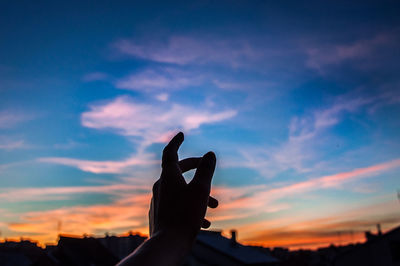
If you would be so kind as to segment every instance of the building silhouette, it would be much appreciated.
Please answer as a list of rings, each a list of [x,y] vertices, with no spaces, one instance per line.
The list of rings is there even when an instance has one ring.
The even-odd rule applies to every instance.
[[[378,233],[375,235],[369,232],[366,232],[366,237],[367,241],[365,243],[358,245],[351,249],[338,255],[335,259],[333,266],[340,266],[361,265],[370,266],[400,266],[400,226],[384,234],[381,233],[379,225],[378,229]]]
[[[379,229],[377,234],[366,232],[366,242],[362,243],[343,246],[337,246],[333,245],[315,250],[301,250],[291,251],[285,248],[276,247],[272,249],[264,247],[248,246],[242,244],[237,241],[237,232],[232,230],[229,238],[222,235],[221,231],[200,231],[191,251],[185,259],[182,266],[199,266],[218,265],[223,266],[227,265],[238,266],[246,265],[257,266],[270,266],[274,265],[285,266],[352,266],[356,265],[377,266],[400,266],[400,226],[388,232],[382,234]],[[108,235],[99,238],[84,236],[59,235],[58,245],[47,245],[44,250],[35,243],[28,240],[0,242],[0,266],[65,266],[69,265],[84,266],[108,266],[114,265],[137,248],[141,243],[145,242],[146,237],[130,233],[124,236],[112,236]]]
[[[201,230],[197,237],[196,241],[189,256],[187,258],[184,264],[186,266],[215,265],[227,266],[230,265],[235,266],[250,265],[254,266],[273,265],[278,265],[278,260],[271,255],[260,251],[252,247],[243,245],[237,242],[237,232],[234,230],[231,231],[231,239],[222,236],[221,231],[211,231]]]
[[[36,242],[32,242],[28,240],[21,239],[21,241],[6,241],[0,244],[0,266],[30,266],[34,265],[43,266],[57,266],[58,264],[48,256],[48,254],[42,248],[38,247]]]

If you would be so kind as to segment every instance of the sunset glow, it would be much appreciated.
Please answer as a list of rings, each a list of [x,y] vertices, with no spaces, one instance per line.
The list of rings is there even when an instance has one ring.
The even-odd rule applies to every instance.
[[[317,1],[303,5],[297,1],[290,4],[266,1],[251,1],[180,3],[178,9],[167,2],[116,4],[112,6],[100,1],[94,5],[79,3],[8,3],[1,4],[0,81],[0,240],[28,238],[43,244],[56,242],[60,234],[82,235],[126,234],[131,231],[147,235],[152,185],[160,175],[161,153],[166,143],[179,131],[185,132],[185,140],[179,152],[180,158],[200,156],[211,150],[216,153],[217,163],[211,194],[220,201],[218,208],[206,212],[212,229],[221,230],[226,236],[231,229],[237,229],[239,241],[246,244],[295,249],[363,242],[365,230],[375,232],[378,223],[385,232],[400,224],[400,205],[397,194],[400,187],[400,29],[399,4],[347,3],[343,5]],[[184,175],[189,182],[193,173]]]

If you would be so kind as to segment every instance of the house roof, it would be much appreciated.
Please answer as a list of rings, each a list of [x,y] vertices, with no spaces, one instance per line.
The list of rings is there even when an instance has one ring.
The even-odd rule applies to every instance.
[[[63,254],[59,254],[62,260],[67,260],[76,265],[87,265],[93,263],[97,265],[115,265],[119,260],[106,248],[96,239],[91,237],[85,238],[79,238],[67,236],[60,235],[58,245],[58,250]]]
[[[278,262],[277,259],[267,254],[261,252],[249,246],[245,246],[237,242],[233,243],[231,239],[226,238],[220,234],[222,232],[214,231],[209,231],[201,230],[197,237],[197,242],[207,246],[223,254],[241,262],[242,263],[248,264],[269,263]]]
[[[338,255],[335,260],[336,262],[340,262],[340,260],[345,259],[352,256],[357,252],[362,251],[367,252],[364,254],[369,254],[368,247],[377,243],[384,241],[386,241],[391,238],[394,237],[400,233],[400,226],[398,226],[381,235],[372,235],[375,236],[371,239],[366,241],[367,242],[357,244],[352,248]]]

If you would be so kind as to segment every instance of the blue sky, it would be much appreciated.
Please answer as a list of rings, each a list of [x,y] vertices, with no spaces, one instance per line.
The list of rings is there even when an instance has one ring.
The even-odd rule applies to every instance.
[[[380,222],[385,230],[399,223],[399,206],[396,196],[400,163],[399,123],[400,103],[400,37],[399,4],[394,1],[373,1],[323,3],[319,1],[286,3],[259,1],[148,2],[90,3],[77,2],[59,3],[45,2],[37,3],[5,1],[0,4],[0,155],[0,237],[15,238],[21,236],[53,243],[59,233],[84,234],[123,233],[130,230],[147,233],[146,216],[152,183],[158,178],[160,153],[167,140],[176,132],[182,130],[187,138],[180,151],[180,157],[199,156],[210,150],[215,151],[218,161],[213,192],[220,201],[220,209],[209,213],[214,229],[239,229],[240,240],[250,243],[296,247],[307,247],[361,240],[363,231],[372,229]]]

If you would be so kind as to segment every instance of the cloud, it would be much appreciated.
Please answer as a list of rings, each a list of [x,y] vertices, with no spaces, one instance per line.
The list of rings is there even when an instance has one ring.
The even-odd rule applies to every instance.
[[[289,126],[289,138],[295,140],[301,140],[309,139],[314,137],[323,130],[327,128],[331,127],[339,123],[342,114],[349,113],[353,113],[357,111],[362,107],[373,102],[373,99],[364,97],[346,98],[342,97],[337,99],[335,103],[328,108],[313,111],[311,116],[299,118],[300,117],[294,117],[291,122]]]
[[[143,147],[158,142],[165,142],[178,130],[182,130],[185,132],[189,132],[205,124],[220,122],[233,117],[238,113],[232,109],[214,112],[204,109],[178,104],[170,103],[155,105],[137,103],[132,99],[126,96],[121,96],[110,102],[104,104],[92,105],[89,111],[83,113],[81,117],[82,125],[90,128],[101,129],[111,129],[121,135],[140,138],[140,142]]]
[[[309,248],[318,248],[322,246],[327,246],[331,244],[342,245],[357,242],[361,242],[365,241],[365,231],[371,230],[375,231],[376,224],[380,224],[385,228],[389,229],[398,225],[399,215],[396,211],[396,203],[392,201],[388,202],[386,202],[362,207],[341,212],[337,212],[333,215],[322,218],[310,218],[304,217],[300,220],[289,217],[267,221],[252,223],[239,227],[239,231],[245,235],[243,242],[250,244],[255,244],[269,246],[279,246],[288,247],[292,249]]]
[[[195,75],[195,73],[180,70],[171,68],[159,68],[155,69],[148,69],[141,72],[130,75],[115,82],[116,88],[138,91],[146,92],[163,91],[169,91],[181,89],[190,87],[198,85],[202,82],[203,78],[199,75]]]
[[[242,221],[249,217],[253,217],[266,213],[278,212],[291,208],[289,203],[279,203],[278,200],[300,195],[314,190],[336,188],[343,184],[380,173],[400,166],[400,159],[388,162],[337,174],[312,179],[292,184],[268,189],[265,185],[236,188],[215,186],[210,193],[220,201],[220,205],[217,210],[209,210],[206,215],[214,224],[226,226],[226,224],[237,226],[247,242],[252,243],[289,246],[304,245],[333,241],[331,231],[335,230],[334,226],[328,226],[329,222],[319,221],[299,223],[298,219],[292,217],[276,218],[264,221],[259,226],[250,219]],[[85,234],[101,234],[105,232],[113,232],[120,233],[132,230],[147,234],[147,215],[151,194],[151,186],[118,184],[99,186],[61,187],[35,188],[25,188],[10,190],[0,193],[0,199],[15,200],[15,201],[38,200],[45,198],[54,199],[54,196],[72,195],[80,193],[99,193],[110,194],[118,196],[112,203],[89,206],[81,206],[65,207],[53,210],[28,212],[22,215],[20,221],[7,224],[8,229],[19,235],[35,233],[37,238],[41,243],[54,242],[58,233],[66,233],[80,235]],[[338,230],[343,231],[347,229],[354,218],[373,213],[386,212],[388,204],[384,207],[368,208],[361,209],[336,216],[336,220],[331,219],[332,223],[336,223]],[[282,232],[280,236],[292,231],[300,237],[298,242],[295,238],[288,238],[284,242],[279,236],[268,238],[264,236],[275,236],[278,232]],[[131,190],[142,190],[142,194],[132,195]],[[358,228],[371,224],[358,224]],[[267,230],[259,230],[263,228],[271,228]],[[307,242],[300,241],[308,238]],[[313,234],[314,238],[308,239]]]
[[[0,151],[1,149],[6,150],[11,150],[18,149],[26,147],[25,146],[24,144],[25,144],[23,140],[11,141],[2,141],[2,138],[0,138]]]
[[[158,94],[154,97],[158,100],[164,102],[168,100],[169,96],[167,93],[160,93],[162,94]]]
[[[14,188],[0,189],[0,199],[3,201],[15,202],[24,201],[39,201],[55,199],[60,196],[70,195],[77,194],[90,194],[94,193],[105,194],[117,194],[125,191],[129,192],[136,191],[150,191],[150,186],[141,186],[125,184],[111,184],[113,185],[95,186],[82,186],[60,187],[22,188]]]
[[[18,112],[10,110],[2,110],[4,111],[0,111],[0,129],[4,129],[11,128],[23,122],[32,118],[32,116],[30,115],[23,114],[20,112]]]
[[[179,129],[187,133],[205,124],[210,124],[220,122],[235,116],[237,112],[233,110],[227,110],[215,112],[199,109],[193,107],[170,103],[155,105],[137,103],[127,96],[121,96],[109,102],[91,106],[89,111],[83,113],[81,117],[82,125],[87,127],[101,130],[110,129],[119,134],[129,137],[139,145],[138,152],[126,159],[119,161],[99,161],[59,157],[44,157],[37,160],[41,162],[65,165],[75,167],[83,171],[95,173],[122,173],[133,166],[147,166],[157,164],[160,162],[154,159],[154,155],[143,152],[145,148],[154,143],[167,142]]]
[[[271,196],[277,197],[288,196],[297,194],[301,194],[313,190],[320,189],[337,188],[346,183],[353,181],[357,179],[363,178],[380,173],[383,171],[386,171],[400,167],[400,159],[396,159],[391,161],[367,167],[355,169],[351,171],[345,172],[340,173],[332,175],[324,176],[297,183],[287,186],[279,188],[273,189],[267,192],[265,196],[267,198],[271,198]]]
[[[61,157],[47,157],[39,158],[38,161],[41,162],[59,164],[63,165],[76,167],[83,171],[95,173],[97,174],[102,173],[122,173],[126,168],[134,166],[143,166],[155,164],[160,163],[154,159],[152,154],[147,154],[139,153],[141,154],[134,155],[127,159],[120,161],[102,161],[86,160],[69,158]]]
[[[77,148],[77,147],[84,146],[84,144],[82,143],[77,142],[70,139],[68,139],[67,142],[63,143],[58,143],[53,145],[54,148],[58,149],[67,150]]]
[[[143,234],[148,234],[147,218],[146,214],[148,210],[151,195],[148,193],[144,194],[126,197],[107,205],[103,204],[88,206],[80,206],[66,207],[53,210],[29,212],[24,214],[20,217],[21,222],[8,223],[8,229],[18,235],[35,233],[35,238],[42,243],[54,243],[60,233],[65,234],[83,235],[84,234],[104,234],[105,232],[122,233],[131,230],[140,232]]]
[[[109,79],[109,75],[107,73],[99,72],[93,72],[91,73],[85,74],[82,78],[83,81],[86,82],[102,81],[107,80]]]
[[[388,34],[379,34],[369,39],[358,40],[354,42],[347,44],[342,44],[330,45],[323,47],[313,48],[307,49],[308,59],[306,65],[311,68],[315,69],[322,72],[325,66],[337,65],[350,60],[360,59],[364,59],[369,57],[379,49],[388,45],[393,42],[393,37]]]
[[[258,81],[246,81],[229,78],[225,78],[217,77],[219,78],[214,78],[212,82],[217,87],[223,90],[228,91],[239,91],[248,92],[252,90],[258,89],[264,92],[268,89],[268,90],[270,94],[277,93],[272,90],[277,87],[278,83],[273,81],[272,81],[270,77],[268,80]],[[278,82],[281,84],[284,82]]]
[[[340,123],[343,119],[347,115],[362,111],[367,107],[379,101],[386,101],[386,99],[377,97],[376,98],[348,95],[344,95],[340,97],[337,97],[332,105],[328,107],[307,112],[302,116],[296,116],[292,118],[288,126],[288,139],[275,147],[262,148],[258,147],[253,148],[249,147],[240,151],[244,159],[243,166],[252,168],[258,171],[265,177],[272,177],[278,173],[288,170],[293,169],[301,173],[309,172],[313,169],[306,164],[312,162],[315,158],[320,157],[316,150],[317,145],[321,145],[319,141],[329,129]]]
[[[126,39],[122,39],[114,43],[113,46],[118,52],[122,54],[162,63],[166,63],[182,65],[193,64],[218,63],[227,64],[230,66],[236,67],[243,64],[243,61],[255,60],[259,59],[263,50],[257,49],[248,41],[237,38],[228,40],[214,38],[182,36],[171,36],[165,41],[150,41],[142,42]]]
[[[290,208],[290,205],[279,203],[279,200],[291,198],[306,194],[313,191],[318,191],[328,189],[339,189],[345,184],[361,179],[377,175],[382,172],[392,170],[400,167],[400,159],[390,161],[345,172],[313,178],[303,181],[290,184],[278,184],[273,188],[269,188],[273,185],[259,185],[237,188],[217,187],[211,191],[216,197],[220,199],[221,205],[217,212],[213,213],[217,220],[226,219],[232,220],[241,218],[250,217],[265,212],[275,212]],[[217,218],[220,216],[224,218]]]

